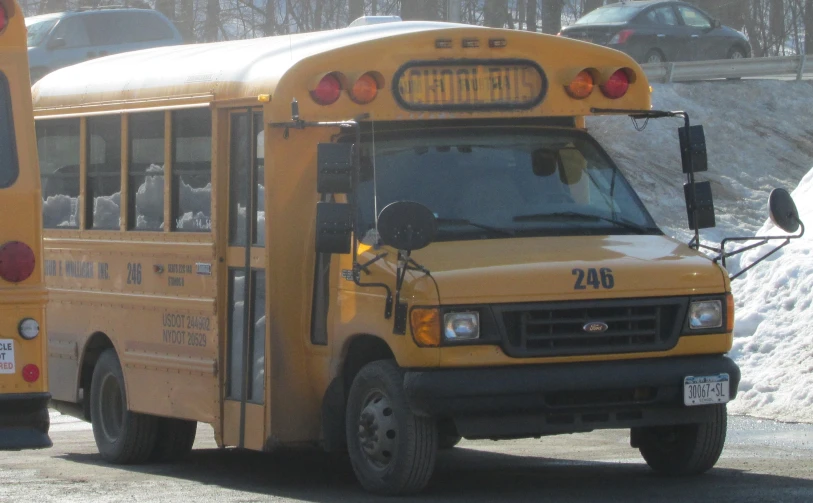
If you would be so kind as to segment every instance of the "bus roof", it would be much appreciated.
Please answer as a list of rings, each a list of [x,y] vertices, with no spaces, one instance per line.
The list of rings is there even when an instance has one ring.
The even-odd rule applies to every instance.
[[[641,86],[647,88],[646,98],[641,94],[635,101],[649,109],[649,92],[644,73],[631,58],[620,52],[573,40],[526,32],[440,22],[393,22],[333,30],[244,40],[162,47],[110,56],[67,67],[48,74],[33,86],[34,104],[38,116],[76,112],[87,112],[91,109],[126,102],[129,108],[140,102],[144,108],[166,106],[172,100],[215,101],[256,99],[259,94],[271,94],[275,100],[279,85],[294,66],[312,72],[304,84],[312,91],[319,67],[324,73],[346,69],[331,68],[340,56],[370,70],[377,69],[389,82],[394,72],[381,69],[387,65],[399,67],[411,59],[435,59],[460,57],[459,53],[436,48],[434,40],[471,37],[503,37],[509,41],[509,53],[499,53],[487,46],[464,54],[477,58],[523,57],[537,61],[544,67],[546,58],[556,59],[550,65],[555,71],[547,75],[552,84],[563,75],[561,66],[566,63],[577,69],[598,64],[613,68],[631,68]],[[563,57],[561,48],[568,48],[570,53]],[[302,102],[306,96],[295,96]],[[580,115],[575,112],[558,115]],[[365,73],[363,68],[353,69]]]

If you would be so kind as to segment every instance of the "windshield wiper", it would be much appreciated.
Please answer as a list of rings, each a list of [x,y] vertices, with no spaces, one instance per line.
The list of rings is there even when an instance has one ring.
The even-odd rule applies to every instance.
[[[515,230],[501,228],[475,222],[465,219],[443,218],[439,216],[436,220],[438,224],[461,225],[467,225],[497,233],[499,233],[510,236],[515,236]]]
[[[566,218],[573,218],[596,221],[600,220],[609,222],[621,227],[638,232],[640,234],[646,234],[657,229],[644,227],[635,223],[615,218],[615,219],[597,215],[572,211],[566,211],[562,212],[542,213],[521,215],[514,216],[513,221],[519,222],[526,221],[536,221],[549,219]]]

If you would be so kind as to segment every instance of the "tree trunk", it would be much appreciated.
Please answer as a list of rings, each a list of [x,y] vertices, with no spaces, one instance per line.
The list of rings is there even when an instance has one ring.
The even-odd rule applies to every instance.
[[[206,17],[204,25],[204,40],[207,42],[212,42],[217,41],[218,37],[219,20],[220,10],[219,0],[207,0],[206,9]]]
[[[552,34],[557,34],[561,29],[561,17],[564,6],[564,0],[542,0],[542,29],[543,33]]]
[[[439,15],[440,9],[439,0],[401,0],[401,18],[405,20],[439,20],[440,16]]]
[[[503,28],[507,23],[508,19],[508,9],[507,0],[486,0],[484,7],[484,26]]]
[[[813,0],[805,0],[803,17],[806,35],[805,38],[805,54],[813,54]]]
[[[180,15],[178,21],[176,24],[184,40],[189,43],[193,43],[197,40],[194,28],[194,0],[180,0]]]
[[[363,16],[364,12],[364,0],[349,0],[348,6],[349,8],[349,23]]]
[[[770,5],[769,27],[770,33],[770,38],[772,42],[774,55],[782,55],[784,52],[784,47],[786,39],[785,18],[785,9],[784,0],[771,0]]]
[[[263,25],[263,29],[265,36],[271,36],[277,34],[276,15],[276,0],[266,0],[265,13],[265,19]]]
[[[582,16],[592,11],[601,6],[603,6],[604,2],[603,0],[583,0],[583,8],[581,14]]]
[[[527,0],[526,5],[526,22],[527,30],[531,32],[537,32],[537,12],[538,4],[537,0]]]
[[[166,16],[169,20],[175,21],[175,0],[155,0],[155,9]]]

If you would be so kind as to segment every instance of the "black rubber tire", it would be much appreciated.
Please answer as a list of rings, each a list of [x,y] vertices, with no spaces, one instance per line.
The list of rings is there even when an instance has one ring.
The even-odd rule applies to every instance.
[[[714,407],[713,420],[707,423],[661,427],[641,428],[639,449],[647,464],[656,472],[668,475],[696,475],[708,471],[716,464],[723,450],[727,428],[727,413],[725,404],[708,406]]]
[[[157,417],[132,412],[127,409],[127,402],[124,378],[119,359],[113,349],[108,349],[101,354],[93,372],[90,397],[91,421],[96,444],[103,459],[111,463],[120,464],[135,464],[147,461],[155,446],[157,430]],[[105,400],[111,401],[115,398],[121,398],[118,408],[121,412],[118,431],[107,431],[104,425],[105,412],[111,421],[117,416],[113,403],[106,403]],[[103,391],[103,387],[109,384],[110,388]],[[116,384],[119,396],[115,396]]]
[[[650,49],[646,54],[642,62],[644,64],[648,64],[653,56],[657,56],[659,59],[659,61],[653,61],[650,63],[664,63],[667,61],[664,55],[660,50],[656,49]]]
[[[447,435],[439,434],[438,441],[438,449],[442,450],[446,450],[454,448],[462,439],[462,437],[458,435]]]
[[[735,46],[730,49],[729,50],[727,54],[728,59],[742,59],[746,58],[747,56],[746,52],[740,47],[736,46]],[[741,57],[737,58],[735,54],[739,54],[740,56]]]
[[[196,435],[197,422],[187,420],[171,418],[158,418],[157,432],[155,445],[150,457],[150,461],[169,462],[174,462],[179,461],[188,456],[192,449]]]
[[[380,360],[365,365],[355,377],[350,390],[346,411],[346,432],[349,456],[357,479],[366,490],[379,494],[396,495],[416,493],[426,487],[433,473],[436,459],[438,438],[436,422],[434,418],[417,416],[409,408],[403,388],[403,375],[393,360]],[[389,402],[397,429],[394,446],[393,452],[387,465],[382,468],[376,467],[363,450],[359,436],[360,420],[365,401],[371,392],[376,392],[385,396]]]

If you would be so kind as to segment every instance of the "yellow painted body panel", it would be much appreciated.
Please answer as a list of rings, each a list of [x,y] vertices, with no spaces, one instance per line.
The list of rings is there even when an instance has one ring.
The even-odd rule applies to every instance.
[[[323,399],[331,382],[342,375],[350,344],[360,335],[374,336],[384,342],[402,368],[485,367],[726,353],[731,347],[731,334],[684,337],[671,351],[548,358],[510,358],[496,346],[471,346],[439,349],[417,347],[410,334],[393,335],[393,319],[385,319],[383,290],[356,286],[345,274],[353,269],[350,255],[331,256],[325,345],[311,342],[315,250],[316,186],[316,144],[335,140],[338,127],[281,128],[270,124],[291,120],[291,101],[297,99],[301,118],[308,121],[350,120],[365,112],[364,121],[400,121],[488,119],[510,128],[520,119],[567,118],[579,129],[592,108],[650,109],[650,89],[642,69],[621,52],[558,37],[440,23],[395,23],[386,25],[253,40],[155,49],[110,57],[53,72],[34,86],[36,115],[42,120],[102,113],[120,113],[208,104],[213,112],[212,234],[186,235],[170,232],[46,231],[46,258],[58,275],[48,276],[54,396],[77,402],[81,366],[87,343],[94,334],[105,333],[122,357],[130,408],[139,412],[207,421],[215,426],[217,443],[263,449],[282,444],[316,443],[323,439]],[[434,243],[413,257],[432,271],[445,303],[468,304],[688,296],[729,292],[725,271],[695,251],[662,235],[501,239]],[[261,106],[264,121],[265,247],[249,249],[248,261],[267,275],[263,404],[226,400],[229,329],[228,268],[246,266],[245,249],[229,246],[229,113]],[[407,111],[396,102],[391,78],[406,62],[458,59],[523,59],[538,63],[548,79],[547,95],[538,105],[521,110],[433,112]],[[368,71],[379,72],[384,81],[375,100],[366,106],[353,102],[345,91],[332,106],[318,106],[309,96],[320,76],[337,71],[349,82]],[[628,94],[619,100],[607,100],[598,89],[585,100],[571,99],[563,86],[585,67],[593,69],[600,83],[615,71],[625,67],[633,78]],[[572,268],[613,267],[617,287],[611,290],[574,292]],[[436,286],[425,275],[409,273],[401,297],[411,305],[437,306]],[[211,276],[184,275],[183,286],[169,286],[167,264],[193,266],[199,262],[211,264]],[[394,285],[394,251],[372,266],[361,280]],[[436,49],[435,40],[465,38],[481,39],[479,49]],[[206,319],[206,330],[175,327],[178,317]],[[141,264],[141,282],[128,285],[131,264]],[[198,347],[187,344],[189,331],[205,335],[206,344]],[[505,38],[506,48],[488,48],[488,38]],[[359,262],[373,259],[375,251],[362,246]],[[66,263],[78,263],[71,275],[65,275]],[[256,101],[259,94],[272,95],[268,104]],[[186,331],[185,345],[173,330]]]
[[[0,70],[8,84],[10,102],[12,131],[5,127],[5,117],[0,117],[3,124],[1,133],[17,140],[11,147],[16,151],[18,176],[7,188],[0,187],[0,245],[19,240],[34,251],[35,267],[30,277],[16,284],[0,278],[0,341],[10,341],[13,346],[13,356],[6,351],[3,364],[7,367],[0,371],[0,408],[11,414],[11,419],[5,418],[4,425],[38,429],[39,419],[30,407],[23,404],[20,400],[37,401],[40,415],[44,412],[48,389],[47,334],[45,319],[45,309],[47,294],[44,283],[42,261],[40,182],[29,77],[25,26],[22,11],[14,0],[0,0],[8,16],[8,24],[0,34]],[[9,434],[17,438],[6,438],[4,429],[0,428],[0,448],[16,442],[16,447],[43,447],[49,444],[46,425],[39,442],[20,441],[21,438],[30,439],[29,435],[13,431]],[[39,325],[39,336],[27,341],[18,333],[20,322],[26,318],[34,319]],[[39,368],[39,378],[30,383],[23,378],[23,369],[31,363]],[[8,369],[9,359],[13,359],[13,372]],[[31,409],[24,414],[23,409]]]

